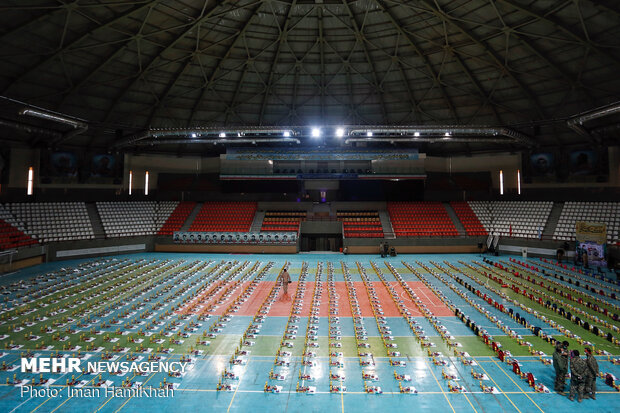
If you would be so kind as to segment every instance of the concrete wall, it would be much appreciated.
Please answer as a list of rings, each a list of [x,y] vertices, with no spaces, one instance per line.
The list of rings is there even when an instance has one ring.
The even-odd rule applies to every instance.
[[[198,174],[207,173],[219,173],[219,158],[215,158],[189,157],[185,156],[181,158],[177,157],[160,155],[125,155],[125,166],[123,184],[123,189],[128,189],[129,171],[133,171],[133,190],[143,192],[145,184],[145,172],[149,170],[149,190],[153,190],[157,188],[157,181],[159,172],[174,173],[194,173]]]
[[[287,254],[293,254],[297,253],[297,248],[295,245],[287,246],[261,245],[219,245],[197,244],[190,245],[178,244],[156,244],[154,250],[158,252],[183,252],[196,253],[200,252],[209,253],[248,253]]]
[[[504,188],[508,190],[517,188],[517,170],[523,171],[522,158],[520,153],[498,153],[493,154],[453,157],[426,157],[425,162],[426,171],[431,172],[457,173],[461,172],[490,172],[494,189],[499,189],[499,171],[502,170],[504,175]],[[525,183],[521,181],[522,189],[549,188],[565,188],[582,187],[593,188],[616,187],[620,186],[620,147],[616,146],[608,149],[609,172],[609,181],[604,183],[590,182],[585,183],[575,182]]]
[[[122,187],[125,191],[128,187],[129,171],[133,170],[133,188],[137,191],[144,191],[144,182],[145,172],[149,170],[149,190],[157,188],[157,177],[160,172],[175,173],[219,173],[220,165],[219,157],[204,158],[199,156],[193,157],[185,156],[181,158],[167,155],[138,155],[126,154],[124,158],[124,176],[122,185],[80,184],[46,184],[41,186],[48,188],[117,188]],[[34,170],[34,177],[35,187],[39,187],[40,153],[39,149],[12,148],[11,155],[8,187],[26,188],[28,167],[32,166]]]
[[[48,244],[47,249],[47,260],[52,261],[65,259],[82,258],[117,255],[119,252],[112,251],[108,252],[99,252],[87,254],[81,254],[78,256],[72,256],[64,258],[58,256],[58,252],[62,251],[86,249],[107,248],[114,250],[114,247],[119,247],[131,245],[144,244],[145,248],[141,251],[134,250],[130,251],[121,251],[120,253],[143,252],[148,251],[153,251],[155,244],[155,236],[142,236],[140,237],[129,237],[94,240],[68,241],[62,242],[56,242]]]
[[[479,251],[476,246],[466,245],[458,245],[452,246],[448,245],[424,246],[410,246],[405,245],[401,246],[395,246],[397,254],[431,254],[438,253],[436,254],[469,253],[475,253]],[[366,246],[349,246],[347,249],[349,254],[379,254],[379,250],[378,247]]]
[[[499,154],[491,155],[480,155],[468,157],[450,157],[446,158],[440,157],[426,157],[426,172],[458,173],[469,172],[483,172],[490,171],[494,188],[499,188],[499,171],[502,170],[504,174],[504,182],[505,188],[516,188],[517,170],[522,169],[521,164],[521,154]]]
[[[338,221],[307,221],[301,223],[301,234],[316,234],[320,235],[325,234],[342,234],[342,223]]]

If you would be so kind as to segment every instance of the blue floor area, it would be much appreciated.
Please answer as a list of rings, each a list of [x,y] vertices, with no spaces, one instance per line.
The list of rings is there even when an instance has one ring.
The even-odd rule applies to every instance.
[[[493,357],[473,357],[475,366],[463,365],[457,357],[446,357],[446,366],[434,365],[431,358],[402,355],[394,359],[405,362],[405,366],[391,366],[387,358],[377,356],[372,367],[361,367],[358,357],[343,357],[344,367],[330,367],[327,345],[317,349],[316,367],[303,367],[301,357],[291,356],[289,367],[274,367],[275,347],[272,355],[249,355],[244,357],[245,365],[230,367],[229,360],[235,349],[238,338],[252,322],[252,317],[235,315],[226,324],[221,334],[231,336],[228,355],[217,354],[209,347],[193,360],[192,367],[182,378],[171,377],[164,373],[154,373],[143,376],[102,374],[102,378],[118,386],[127,378],[158,388],[164,381],[178,385],[171,398],[111,397],[102,390],[91,397],[68,397],[64,383],[71,375],[44,373],[43,378],[56,380],[49,388],[60,390],[60,397],[38,396],[23,392],[21,387],[5,384],[7,379],[39,380],[39,375],[17,371],[0,371],[0,412],[145,412],[149,411],[180,412],[208,411],[221,412],[325,412],[414,411],[423,410],[439,412],[550,412],[563,409],[578,412],[620,412],[620,393],[598,380],[597,401],[586,400],[580,405],[554,393],[536,393],[527,383],[512,373],[510,366]],[[206,282],[207,271],[222,261],[276,263],[261,281],[274,281],[285,260],[290,262],[290,275],[296,281],[303,261],[309,264],[307,281],[314,281],[314,270],[318,262],[332,261],[336,270],[340,270],[340,262],[345,261],[349,267],[353,281],[362,281],[356,269],[356,260],[364,263],[369,281],[380,281],[370,266],[371,260],[380,266],[387,281],[396,281],[378,256],[345,256],[330,254],[264,255],[146,253],[117,256],[109,260],[107,270],[128,260],[132,262],[158,260],[160,265],[166,260],[191,262],[214,261],[207,268],[178,282],[184,274],[170,270],[171,275],[155,285],[144,295],[128,301],[98,318],[98,322],[109,321],[138,304],[147,296],[157,296],[156,300],[145,304],[146,309],[158,302],[164,305],[154,310],[153,320],[163,315],[181,300],[196,291]],[[423,273],[430,284],[439,289],[472,320],[495,336],[505,335],[475,308],[431,274]],[[419,281],[418,277],[405,269],[400,261],[405,261],[415,266],[415,261],[420,261],[432,268],[430,261],[441,263],[446,260],[457,266],[459,260],[479,259],[477,255],[440,255],[428,254],[386,258],[400,273],[405,281]],[[0,278],[0,287],[65,268],[73,268],[93,260],[74,260],[46,264],[18,271]],[[552,367],[544,365],[535,357],[518,357],[525,371],[532,372],[541,383],[553,391],[554,375]],[[282,337],[288,318],[268,316],[261,326],[259,336]],[[452,284],[515,331],[525,330],[508,317],[469,292],[461,284]],[[442,317],[440,322],[456,337],[474,337],[472,332],[457,317]],[[394,337],[412,337],[411,329],[403,317],[387,317],[387,323]],[[239,377],[232,391],[215,391],[223,369],[233,370]],[[337,371],[345,375],[346,394],[331,394],[329,373]],[[401,384],[415,387],[417,394],[399,394],[399,381],[394,377],[395,373],[411,376],[411,381]],[[10,367],[20,362],[20,350],[4,350],[0,360]],[[480,381],[471,376],[471,369],[488,376],[482,384],[497,388],[497,394],[486,394],[481,390]],[[342,317],[339,325],[342,337],[354,336],[353,319]],[[375,317],[364,317],[363,322],[369,337],[380,336]],[[414,317],[429,337],[438,337],[438,333],[425,317]],[[620,377],[620,365],[614,365],[600,357],[600,369]],[[452,381],[462,387],[465,392],[452,394],[442,371],[457,377]],[[328,317],[320,317],[317,335],[323,338],[329,334]],[[298,383],[316,387],[316,394],[301,394],[294,391]],[[265,393],[263,389],[266,382],[283,386],[279,394]],[[201,323],[193,334],[202,334],[216,321],[214,317]],[[366,394],[364,384],[380,386],[384,394]],[[307,317],[300,317],[298,337],[303,337],[308,321]],[[361,372],[373,372],[379,380],[364,382]],[[282,381],[269,380],[271,369],[285,376]],[[299,380],[299,372],[313,373],[314,381]],[[88,353],[89,361],[101,361],[102,353]],[[163,361],[179,360],[181,354],[163,355]],[[501,299],[484,286],[475,285],[494,299]],[[94,381],[95,375],[76,375],[78,380]],[[338,271],[334,275],[334,281],[344,281],[343,275]],[[178,326],[184,327],[197,316],[193,315]],[[35,351],[37,356],[48,356],[50,351]],[[358,297],[367,293],[362,286],[357,291]],[[182,287],[193,282],[193,286],[181,292]],[[237,274],[232,280],[238,280],[243,274]],[[77,321],[68,326],[77,329]],[[17,297],[15,291],[7,297]],[[47,284],[42,280],[41,289]]]
[[[374,395],[365,394],[361,371],[370,369],[360,367],[356,358],[344,358],[344,367],[338,370],[344,373],[347,389],[345,395],[329,394],[328,361],[325,357],[318,358],[317,365],[312,371],[316,378],[310,384],[317,387],[317,395],[296,394],[297,375],[301,367],[300,358],[293,358],[290,368],[278,370],[286,374],[286,378],[278,383],[284,388],[280,394],[263,393],[263,387],[273,364],[272,357],[248,357],[248,364],[237,369],[241,377],[234,392],[214,392],[219,372],[227,365],[227,356],[207,356],[197,360],[192,370],[182,379],[171,379],[163,372],[133,379],[156,386],[163,380],[181,383],[173,397],[161,399],[105,397],[105,392],[101,389],[99,397],[67,397],[66,391],[56,398],[22,396],[20,388],[12,386],[0,386],[2,411],[64,411],[91,412],[103,407],[102,411],[115,411],[120,408],[129,411],[147,411],[150,407],[158,411],[179,411],[182,407],[202,412],[209,405],[209,411],[223,411],[229,409],[241,412],[263,409],[274,411],[341,411],[344,402],[344,410],[365,411],[372,408],[394,410],[415,404],[416,409],[441,409],[435,411],[519,411],[524,412],[553,411],[560,407],[577,411],[591,411],[594,407],[601,412],[615,412],[620,406],[620,395],[599,381],[598,401],[586,400],[579,405],[555,394],[536,393],[510,371],[510,367],[491,357],[477,357],[475,366],[464,366],[455,358],[448,358],[448,366],[436,366],[426,357],[408,358],[406,367],[390,367],[385,359],[379,359],[371,370],[378,375],[378,380],[368,384],[380,386],[384,394]],[[520,357],[519,361],[545,385],[553,388],[553,369],[529,357]],[[394,371],[412,376],[412,380],[407,384],[416,388],[419,394],[399,395],[398,381],[394,377]],[[499,394],[485,394],[480,390],[479,381],[471,377],[471,368],[486,375],[485,385],[497,387]],[[453,381],[464,388],[464,393],[451,393],[441,371],[457,376]],[[620,367],[601,360],[601,370],[620,375]],[[120,385],[123,377],[106,376],[105,379]],[[66,377],[58,377],[59,382]]]

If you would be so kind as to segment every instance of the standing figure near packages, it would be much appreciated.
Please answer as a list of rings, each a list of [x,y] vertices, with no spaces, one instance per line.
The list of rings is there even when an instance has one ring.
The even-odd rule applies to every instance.
[[[586,347],[584,350],[586,354],[586,364],[588,368],[586,375],[585,386],[585,396],[595,400],[596,398],[596,379],[599,373],[599,367],[597,361],[593,355],[590,348]]]
[[[288,294],[288,284],[291,283],[291,279],[289,274],[287,270],[287,266],[286,265],[279,276],[283,289],[284,296]]]
[[[578,397],[578,402],[581,402],[583,398],[586,375],[588,371],[588,367],[585,361],[579,357],[579,350],[573,350],[571,354],[570,367],[571,372],[570,389],[569,400],[573,402],[576,393]]]
[[[558,393],[564,393],[566,375],[568,370],[568,354],[567,352],[568,344],[567,340],[560,344],[559,340],[556,344],[555,351],[553,355],[553,364],[555,371],[556,375],[555,380],[555,386],[554,390]]]

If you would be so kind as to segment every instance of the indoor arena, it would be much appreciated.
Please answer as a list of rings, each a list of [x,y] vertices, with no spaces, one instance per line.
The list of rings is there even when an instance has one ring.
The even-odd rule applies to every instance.
[[[609,0],[3,0],[0,11],[0,412],[177,412],[354,412],[411,411],[496,413],[620,412],[620,77],[620,3]]]

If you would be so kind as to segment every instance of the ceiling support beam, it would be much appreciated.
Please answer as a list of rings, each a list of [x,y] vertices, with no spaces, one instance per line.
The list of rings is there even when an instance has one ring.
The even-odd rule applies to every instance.
[[[293,8],[297,5],[297,0],[293,0],[289,8],[288,8],[283,27],[279,34],[277,48],[270,66],[270,69],[266,89],[262,100],[260,113],[258,123],[259,125],[263,125],[266,106],[273,87],[275,69],[279,60],[280,54],[283,46],[287,41],[290,20]]]
[[[317,9],[318,31],[319,52],[320,56],[320,109],[321,119],[325,119],[325,90],[327,86],[325,79],[325,44],[323,18],[323,9],[320,5]]]
[[[383,122],[387,123],[388,119],[386,106],[383,97],[382,89],[380,88],[376,71],[369,54],[365,38],[359,27],[356,19],[347,1],[348,0],[341,0],[350,18],[356,37],[356,42],[360,43],[365,56],[366,63],[367,63],[371,70],[373,79],[373,85],[379,100],[380,106],[382,112]]]
[[[25,71],[15,79],[6,87],[0,92],[3,95],[13,86],[18,84],[26,78],[44,66],[53,61],[79,43],[88,38],[96,32],[102,29],[109,27],[122,20],[140,11],[149,7],[153,7],[161,0],[156,0],[153,2],[144,4],[140,4],[100,25],[93,28],[81,36],[58,49],[52,54]]]
[[[525,84],[521,81],[502,63],[502,59],[500,57],[487,43],[480,39],[469,30],[464,27],[448,15],[431,0],[420,0],[430,8],[430,12],[443,21],[449,24],[455,28],[477,45],[483,49],[493,60],[497,66],[499,68],[511,79],[528,99],[540,118],[546,118],[546,114],[531,91],[527,88]],[[453,49],[457,52],[458,52],[458,49]]]
[[[134,79],[128,87],[123,88],[121,92],[114,100],[110,106],[103,120],[104,123],[107,122],[119,103],[124,97],[140,80],[144,80],[149,70],[154,64],[155,62],[159,61],[164,54],[173,49],[176,44],[185,38],[190,32],[198,27],[205,21],[209,19],[213,13],[221,7],[227,4],[230,0],[225,0],[221,2],[215,2],[207,11],[206,8],[207,2],[205,2],[199,16],[179,35],[175,37],[173,41],[168,44],[163,50],[153,57],[149,63],[136,74]]]
[[[604,50],[588,39],[580,35],[577,31],[570,27],[565,25],[562,21],[550,15],[546,15],[541,10],[540,12],[536,11],[535,6],[524,6],[514,2],[513,0],[497,0],[539,20],[547,22],[574,39],[592,51],[614,63],[615,67],[620,67],[620,61],[609,51]]]
[[[252,21],[264,3],[262,1],[251,13],[250,17],[243,24],[237,33],[236,36],[222,57],[221,57],[212,71],[210,76],[206,79],[206,83],[202,86],[198,97],[193,106],[186,126],[190,127],[193,122],[198,109],[206,94],[210,90],[213,85],[218,73],[221,69],[223,62],[229,58],[237,44],[238,41],[244,36]]]
[[[476,88],[478,92],[484,99],[482,106],[489,104],[490,107],[495,119],[498,124],[503,124],[496,108],[491,99],[491,95],[485,92],[482,86],[479,82],[473,75],[459,55],[453,52],[453,56],[461,69]]]
[[[406,39],[408,44],[413,48],[415,52],[423,61],[425,66],[435,85],[437,86],[441,93],[445,102],[449,109],[455,122],[459,122],[459,118],[454,105],[447,93],[437,74],[433,68],[427,56],[425,55],[417,44],[408,33],[403,30],[402,26],[384,2],[380,0],[375,0],[375,2],[380,8],[386,17],[388,17],[393,26],[399,33],[402,36]]]

